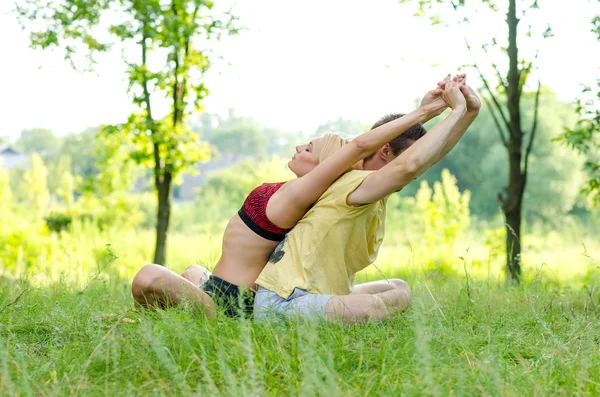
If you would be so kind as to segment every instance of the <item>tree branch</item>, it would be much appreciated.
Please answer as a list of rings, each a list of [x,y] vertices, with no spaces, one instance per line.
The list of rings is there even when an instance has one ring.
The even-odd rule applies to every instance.
[[[519,76],[520,79],[518,87],[519,97],[522,93],[523,87],[524,87],[527,79],[531,72],[533,65],[537,59],[539,54],[539,49],[537,49],[534,58],[531,62],[529,62],[527,67],[524,66]]]
[[[496,126],[503,144],[508,149],[508,145],[506,137],[505,137],[503,132],[502,127],[496,115],[493,107],[488,98],[482,95],[482,97],[484,101],[490,110],[493,120]]]
[[[508,95],[508,90],[507,92],[508,87],[507,86],[504,82],[504,80],[497,66],[494,62],[491,62],[492,66],[496,73],[497,77],[502,85],[505,91],[505,94]],[[489,54],[487,50],[487,46],[482,46],[482,47],[487,57],[490,58]]]
[[[527,176],[529,160],[529,156],[532,150],[534,140],[537,129],[538,120],[539,100],[541,89],[541,83],[538,79],[538,87],[536,92],[534,110],[534,118],[532,128],[530,134],[530,138],[526,149],[524,161],[524,180],[526,180]]]
[[[154,121],[152,116],[152,112],[149,89],[148,88],[147,52],[148,50],[146,41],[148,37],[148,34],[146,30],[147,20],[143,19],[143,32],[141,44],[142,48],[142,66],[144,70],[142,85],[144,97],[144,102],[146,105],[146,120],[147,128],[150,130],[153,143],[153,155],[155,163],[154,172],[155,186],[157,190],[161,182],[161,170],[162,166],[160,156],[160,146],[155,140],[156,130]]]
[[[500,116],[504,124],[509,132],[511,131],[510,125],[502,109],[501,105],[495,96],[489,85],[487,81],[483,75],[480,69],[475,62],[473,65],[476,68],[483,83],[494,103],[498,112],[500,113]]]

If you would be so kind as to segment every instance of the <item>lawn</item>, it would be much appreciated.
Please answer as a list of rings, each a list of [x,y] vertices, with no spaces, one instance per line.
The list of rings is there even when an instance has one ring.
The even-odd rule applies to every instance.
[[[92,277],[88,283],[73,283],[66,279],[44,284],[4,276],[0,281],[0,394],[48,396],[85,395],[149,395],[153,396],[222,395],[226,396],[265,395],[283,396],[452,395],[540,395],[600,395],[600,305],[598,292],[594,289],[600,272],[591,268],[589,274],[578,282],[555,282],[538,272],[518,286],[506,285],[503,281],[435,272],[401,274],[413,288],[410,311],[384,322],[349,326],[331,322],[317,323],[298,320],[285,323],[256,323],[249,319],[230,319],[220,314],[216,320],[209,320],[189,307],[155,312],[134,309],[128,280],[115,275]]]

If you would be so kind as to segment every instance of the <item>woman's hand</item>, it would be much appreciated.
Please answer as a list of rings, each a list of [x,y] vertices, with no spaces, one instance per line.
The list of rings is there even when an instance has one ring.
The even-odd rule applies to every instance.
[[[462,84],[447,76],[443,83],[443,90],[440,95],[450,108],[454,110],[459,110],[466,111],[467,107],[467,102],[464,96],[459,87]]]
[[[421,110],[423,111],[427,120],[429,120],[437,116],[443,112],[448,106],[445,101],[441,98],[442,88],[439,87],[435,89],[428,92],[423,98],[420,105]]]

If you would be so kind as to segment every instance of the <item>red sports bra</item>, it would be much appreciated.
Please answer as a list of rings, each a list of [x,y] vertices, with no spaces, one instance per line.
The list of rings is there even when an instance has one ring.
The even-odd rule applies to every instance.
[[[290,229],[282,229],[270,222],[266,214],[266,207],[269,200],[274,193],[278,191],[281,186],[283,186],[284,182],[279,183],[265,183],[254,189],[247,197],[238,213],[240,217],[248,227],[260,236],[266,239],[274,241],[282,241],[287,233]]]

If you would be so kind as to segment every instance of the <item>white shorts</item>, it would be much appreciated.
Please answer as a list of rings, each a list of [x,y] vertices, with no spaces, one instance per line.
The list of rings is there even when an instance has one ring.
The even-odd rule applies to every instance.
[[[259,286],[259,287],[254,299],[254,318],[258,320],[272,316],[276,318],[279,317],[291,318],[296,316],[315,317],[324,319],[326,306],[328,302],[334,295],[329,295],[313,294],[297,288],[295,288],[292,294],[286,299],[269,290]]]

